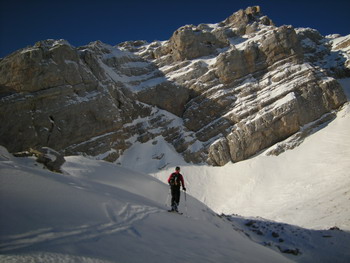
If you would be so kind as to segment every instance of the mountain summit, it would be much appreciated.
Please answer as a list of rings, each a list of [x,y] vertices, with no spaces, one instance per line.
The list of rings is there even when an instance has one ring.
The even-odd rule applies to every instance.
[[[301,141],[312,127],[333,118],[334,113],[347,99],[336,78],[350,76],[349,49],[350,36],[323,36],[313,29],[288,26],[277,26],[255,6],[237,12],[225,20],[216,24],[187,25],[177,29],[169,40],[149,43],[142,41],[131,41],[112,46],[97,41],[81,47],[74,47],[64,40],[47,40],[38,42],[34,46],[17,51],[0,61],[0,145],[4,145],[11,153],[44,146],[48,146],[65,154],[83,153],[114,162],[135,142],[159,142],[154,138],[162,137],[184,156],[187,162],[199,163],[205,162],[215,166],[243,160],[293,135]],[[286,149],[282,146],[270,154],[277,154]]]

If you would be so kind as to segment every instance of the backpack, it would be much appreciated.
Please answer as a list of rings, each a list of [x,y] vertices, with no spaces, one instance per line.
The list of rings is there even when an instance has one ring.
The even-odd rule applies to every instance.
[[[169,184],[172,186],[180,186],[180,177],[181,175],[176,173],[172,173],[171,176],[170,181],[169,179]]]

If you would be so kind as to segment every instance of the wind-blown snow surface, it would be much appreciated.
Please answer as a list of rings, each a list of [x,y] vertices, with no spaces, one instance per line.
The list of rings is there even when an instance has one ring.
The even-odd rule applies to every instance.
[[[168,187],[154,178],[108,163],[77,156],[68,157],[63,169],[64,175],[50,172],[30,158],[13,158],[4,148],[0,146],[0,189],[1,197],[0,210],[1,214],[0,229],[0,262],[176,262],[262,262],[288,262],[289,260],[279,254],[252,241],[240,231],[235,230],[229,221],[218,216],[204,205],[193,198],[186,196],[190,209],[182,215],[167,212],[165,205],[168,193]]]

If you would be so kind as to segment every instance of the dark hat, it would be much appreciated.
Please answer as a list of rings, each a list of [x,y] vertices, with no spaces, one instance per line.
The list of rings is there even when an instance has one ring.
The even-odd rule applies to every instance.
[[[180,167],[177,166],[175,169],[176,170],[180,170]]]

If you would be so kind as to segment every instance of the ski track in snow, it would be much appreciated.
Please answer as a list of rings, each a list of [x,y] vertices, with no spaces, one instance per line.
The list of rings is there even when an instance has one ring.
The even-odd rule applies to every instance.
[[[76,256],[57,253],[30,253],[32,254],[20,255],[9,255],[11,256],[4,255],[0,255],[0,262],[9,263],[114,263],[111,261],[105,260],[83,256]]]
[[[45,228],[16,235],[2,236],[0,239],[0,252],[7,252],[13,250],[44,244],[56,245],[68,243],[94,239],[126,230],[133,229],[133,224],[147,217],[148,215],[161,212],[162,210],[156,207],[147,206],[127,203],[121,207],[117,207],[111,202],[107,202],[102,205],[109,221],[109,222],[97,224],[85,224],[80,226],[64,228]],[[86,191],[94,189],[86,182],[82,183],[66,182],[69,185],[77,189]],[[1,162],[6,166],[16,168],[28,169],[28,167],[8,161],[6,162]],[[104,194],[109,195],[109,193]]]
[[[37,245],[44,243],[52,245],[57,245],[61,244],[81,241],[85,240],[94,239],[130,229],[132,229],[132,225],[136,222],[142,220],[150,214],[159,213],[161,210],[157,208],[131,204],[127,204],[119,211],[115,210],[112,205],[107,203],[103,205],[110,220],[110,222],[98,224],[84,225],[72,228],[47,228],[11,236],[5,236],[1,237],[0,252],[4,252]]]

